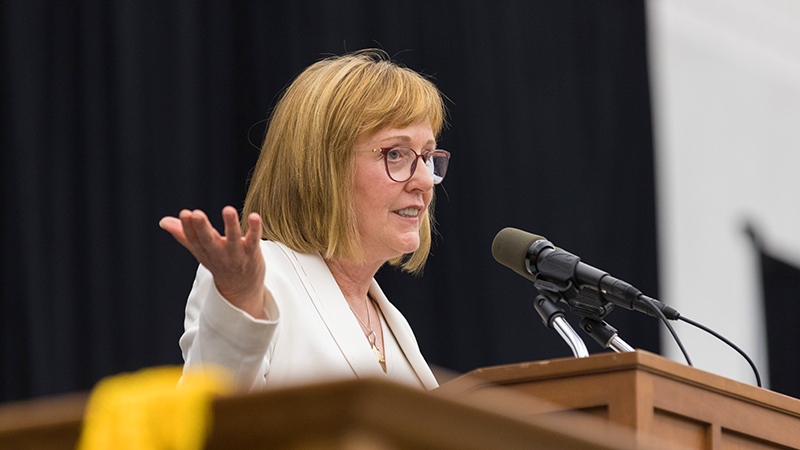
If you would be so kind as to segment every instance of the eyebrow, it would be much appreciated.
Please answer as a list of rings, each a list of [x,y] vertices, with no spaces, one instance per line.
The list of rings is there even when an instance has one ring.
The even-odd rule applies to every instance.
[[[397,135],[395,136],[391,136],[381,140],[380,142],[383,142],[393,140],[399,140],[403,141],[407,143],[411,141],[412,140],[410,136],[406,135]],[[434,147],[436,143],[435,139],[432,139],[427,141],[424,145],[425,146],[430,145],[434,145]]]

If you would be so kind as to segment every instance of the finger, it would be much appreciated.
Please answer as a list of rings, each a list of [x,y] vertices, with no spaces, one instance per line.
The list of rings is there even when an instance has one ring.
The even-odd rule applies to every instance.
[[[260,215],[256,213],[251,213],[248,217],[248,230],[245,237],[245,246],[248,250],[254,248],[258,246],[262,236],[262,221]]]
[[[171,234],[180,244],[189,249],[189,244],[186,238],[181,220],[174,217],[166,216],[159,221],[159,226],[163,229]]]
[[[238,219],[239,219],[237,210],[231,206],[227,206],[222,210],[222,214],[224,222],[224,230],[226,238],[229,244],[239,244],[241,237],[241,231]]]
[[[184,209],[179,214],[179,218],[181,222],[183,227],[183,231],[191,250],[195,247],[199,245],[199,241],[192,219],[192,212],[188,210]]]
[[[212,249],[217,243],[221,243],[221,237],[217,231],[211,224],[205,213],[201,210],[194,210],[192,213],[191,220],[200,245],[204,247],[207,250]]]

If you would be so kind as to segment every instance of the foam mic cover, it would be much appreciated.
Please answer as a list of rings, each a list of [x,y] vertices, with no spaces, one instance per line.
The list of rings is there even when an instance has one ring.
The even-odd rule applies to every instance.
[[[543,237],[517,229],[508,227],[502,230],[495,236],[492,245],[492,254],[495,260],[511,269],[530,280],[534,281],[534,276],[528,271],[528,251],[533,243],[539,240],[547,240]]]

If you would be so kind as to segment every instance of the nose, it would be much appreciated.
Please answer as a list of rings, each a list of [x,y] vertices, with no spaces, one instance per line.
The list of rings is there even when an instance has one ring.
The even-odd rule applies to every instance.
[[[419,189],[425,191],[433,189],[434,184],[433,179],[426,165],[422,155],[416,155],[416,158],[414,162],[414,172],[409,180],[408,179],[407,185],[413,189]]]

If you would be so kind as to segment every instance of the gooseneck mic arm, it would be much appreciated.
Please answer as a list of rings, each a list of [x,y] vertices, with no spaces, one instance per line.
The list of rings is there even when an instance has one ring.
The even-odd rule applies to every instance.
[[[634,349],[623,340],[619,336],[616,329],[604,321],[595,319],[590,317],[584,317],[580,323],[581,328],[586,332],[600,345],[604,348],[610,348],[618,353],[635,351]]]
[[[571,349],[575,358],[581,358],[589,356],[588,350],[585,344],[568,322],[566,321],[564,311],[557,305],[558,299],[556,294],[548,292],[544,292],[536,296],[534,306],[544,323],[548,328],[555,329],[558,333]]]

